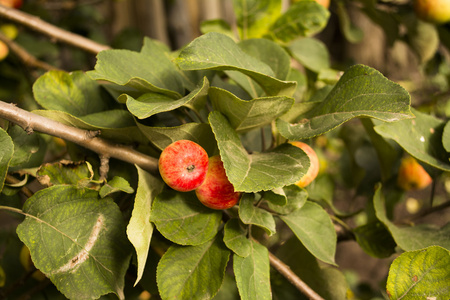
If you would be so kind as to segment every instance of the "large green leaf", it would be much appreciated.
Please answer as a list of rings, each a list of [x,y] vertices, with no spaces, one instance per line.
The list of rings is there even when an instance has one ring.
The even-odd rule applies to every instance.
[[[241,220],[244,224],[249,224],[256,225],[262,228],[266,231],[269,236],[276,233],[276,226],[274,218],[272,214],[265,210],[254,206],[253,202],[255,197],[253,194],[244,194],[241,199],[239,203],[239,216]]]
[[[120,49],[116,49],[101,51],[97,56],[97,62],[94,70],[86,72],[90,77],[96,80],[104,80],[125,87],[123,91],[129,93],[134,91],[145,92],[154,92],[164,94],[175,99],[180,98],[184,91],[183,79],[176,66],[172,63],[166,50],[156,41],[145,38],[141,52],[137,52]]]
[[[3,187],[6,177],[8,170],[9,164],[13,156],[14,150],[14,146],[13,142],[11,138],[6,132],[6,131],[1,128],[0,129],[0,143],[2,146],[0,150],[0,192],[3,188]]]
[[[238,255],[244,257],[249,256],[251,249],[251,243],[247,236],[248,231],[247,229],[238,218],[232,218],[225,223],[224,232],[224,242],[228,248]]]
[[[325,99],[314,108],[305,114],[299,123],[293,124],[280,119],[277,120],[277,127],[281,135],[291,140],[297,140],[309,138],[322,134],[331,130],[351,119],[357,117],[369,117],[378,119],[388,122],[393,122],[414,117],[410,110],[410,97],[407,91],[399,85],[387,79],[379,72],[369,67],[362,65],[355,65],[348,69],[341,78]]]
[[[327,24],[330,14],[328,10],[315,1],[299,1],[289,7],[287,11],[278,18],[271,26],[267,36],[285,43],[302,36],[311,36],[323,30]]]
[[[390,267],[386,289],[390,299],[428,299],[445,300],[450,299],[450,251],[438,246],[431,246],[427,248],[414,251],[406,252],[402,254],[394,260]]]
[[[437,245],[450,250],[450,239],[448,238],[450,235],[450,223],[447,223],[443,228],[437,228],[429,224],[422,224],[414,226],[405,226],[401,227],[396,225],[389,220],[386,214],[385,200],[382,192],[381,185],[378,185],[375,192],[374,199],[374,206],[377,218],[387,227],[398,246],[406,251],[412,251],[428,247],[433,245]]]
[[[236,131],[241,132],[248,131],[252,129],[261,127],[270,123],[274,120],[288,111],[292,106],[294,102],[293,98],[282,96],[262,97],[247,101],[239,99],[237,96],[226,90],[213,87],[209,91],[209,96],[215,110],[219,111],[226,116],[232,126]]]
[[[298,209],[287,215],[281,215],[280,217],[289,227],[306,248],[317,258],[329,264],[335,264],[335,255],[337,240],[335,229],[327,212],[319,205],[308,200],[300,209]]]
[[[272,299],[272,295],[270,285],[270,269],[268,251],[266,247],[261,245],[252,240],[250,254],[244,258],[237,255],[233,255],[233,267],[240,296],[244,300],[257,300]]]
[[[33,92],[36,100],[44,109],[51,110],[62,111],[78,117],[102,111],[108,109],[108,103],[105,98],[100,85],[89,77],[84,73],[80,71],[69,73],[62,71],[49,71],[37,79],[33,86]]]
[[[122,101],[126,102],[128,110],[139,119],[144,119],[156,114],[163,112],[171,111],[184,106],[195,109],[204,107],[205,106],[209,83],[205,76],[202,86],[198,87],[186,96],[176,100],[166,95],[152,92],[144,94],[136,99],[126,94],[121,95],[119,99],[127,99]]]
[[[158,288],[162,299],[166,300],[171,299],[211,299],[218,291],[222,284],[230,252],[225,246],[221,240],[222,236],[218,235],[217,237],[197,246],[186,246],[172,245],[163,256],[158,264],[157,273],[157,278]]]
[[[197,198],[193,192],[185,193],[176,192],[172,190],[165,190],[154,199],[150,217],[150,221],[154,223],[160,233],[173,242],[182,245],[198,245],[206,242],[212,239],[218,232],[222,217],[222,212],[210,209],[203,205]]]
[[[306,154],[297,147],[288,144],[284,144],[268,152],[248,154],[242,145],[238,135],[224,116],[219,111],[214,111],[210,113],[209,120],[217,141],[224,167],[229,180],[233,185],[236,191],[251,192],[255,192],[277,188],[296,183],[306,172],[309,167],[309,160]]]
[[[289,44],[288,48],[294,58],[302,64],[306,68],[311,70],[315,72],[319,72],[324,69],[328,69],[330,66],[330,60],[328,51],[324,43],[319,40],[315,38],[310,38],[306,37],[304,38],[298,39]]]
[[[447,152],[444,148],[443,143],[443,133],[445,122],[433,116],[418,111],[413,108],[413,112],[416,118],[409,120],[405,120],[390,124],[381,124],[374,127],[376,132],[386,138],[392,139],[398,143],[402,148],[417,159],[441,170],[450,171],[450,165]]]
[[[182,70],[231,70],[238,71],[250,77],[258,83],[268,95],[274,96],[279,95],[285,95],[290,96],[295,91],[296,83],[294,82],[283,81],[276,78],[274,72],[268,65],[254,57],[247,54],[229,37],[223,34],[211,32],[197,38],[183,49],[176,61]]]
[[[266,34],[270,26],[281,14],[282,2],[281,0],[233,0],[233,6],[237,24],[241,39],[246,40],[252,38],[259,38]]]
[[[131,254],[129,242],[126,237],[122,214],[116,204],[109,198],[99,199],[97,192],[92,190],[78,189],[72,186],[57,185],[37,192],[27,200],[23,208],[26,218],[17,228],[18,236],[30,250],[32,259],[36,267],[49,277],[59,290],[69,299],[92,299],[111,292],[116,293],[119,298],[124,299],[123,289],[124,285],[124,278]]]
[[[127,234],[128,238],[134,247],[136,252],[137,260],[137,276],[135,284],[139,282],[143,275],[150,247],[150,244],[153,233],[154,226],[150,221],[150,213],[153,200],[161,191],[164,185],[162,181],[144,170],[136,166],[138,173],[138,184],[132,214],[127,229]]]

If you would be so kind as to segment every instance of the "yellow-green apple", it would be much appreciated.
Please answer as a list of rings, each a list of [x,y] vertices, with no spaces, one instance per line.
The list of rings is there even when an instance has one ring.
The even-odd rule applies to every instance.
[[[307,144],[303,142],[297,141],[292,141],[291,144],[303,150],[308,156],[310,160],[310,165],[308,169],[306,174],[296,183],[299,187],[305,187],[309,185],[317,176],[319,172],[320,166],[318,157],[316,153],[312,147]]]
[[[417,161],[414,157],[409,156],[402,159],[400,165],[398,172],[397,181],[398,186],[407,191],[412,190],[418,190],[423,189],[432,183],[432,179],[425,169]]]
[[[32,269],[36,269],[31,259],[30,251],[26,245],[23,245],[21,250],[20,253],[20,258],[19,258],[22,265],[25,269],[27,271],[31,271]],[[33,272],[32,277],[37,280],[40,281],[44,280],[47,277],[39,270],[35,270],[37,271]]]
[[[23,3],[23,0],[0,0],[0,4],[5,6],[8,7],[15,8],[17,9],[21,7]]]
[[[328,9],[330,5],[330,0],[314,0],[318,3]],[[295,3],[301,1],[303,0],[292,0],[292,3]]]
[[[160,156],[158,163],[159,171],[162,178],[166,184],[175,190],[183,192],[192,191],[199,187],[205,179],[208,168],[208,164],[209,160],[207,152],[198,144],[189,140],[179,140],[172,143],[163,150]]]
[[[437,24],[441,24],[446,23],[450,21],[450,0],[414,0],[413,8],[418,18],[424,21],[433,23]]]
[[[213,209],[221,210],[230,208],[237,204],[241,196],[241,192],[236,192],[230,181],[229,181],[224,168],[223,163],[219,155],[217,155],[209,158],[208,170],[204,181],[195,191],[198,199],[206,206]]]

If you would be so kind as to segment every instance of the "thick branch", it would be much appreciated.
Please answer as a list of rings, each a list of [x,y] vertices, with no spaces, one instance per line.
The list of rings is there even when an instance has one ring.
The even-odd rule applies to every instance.
[[[37,17],[16,9],[10,8],[0,5],[0,18],[5,18],[28,27],[33,30],[40,32],[49,36],[53,39],[60,41],[95,54],[103,50],[111,49],[110,47],[96,42],[92,40],[76,34],[67,31],[46,22]]]
[[[28,133],[36,131],[52,135],[77,144],[98,153],[102,157],[108,157],[115,158],[133,164],[135,164],[148,171],[154,174],[158,174],[157,159],[146,155],[125,146],[112,143],[96,136],[96,132],[85,130],[70,126],[61,123],[27,111],[20,108],[14,105],[0,101],[0,117],[20,126]]]
[[[270,264],[282,275],[287,279],[300,291],[310,299],[315,300],[325,300],[313,290],[294,273],[290,268],[274,255],[269,252],[269,256]]]

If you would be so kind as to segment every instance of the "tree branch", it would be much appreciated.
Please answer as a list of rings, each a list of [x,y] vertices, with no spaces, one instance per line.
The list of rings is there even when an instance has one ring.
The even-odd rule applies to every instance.
[[[133,164],[135,164],[148,171],[154,174],[158,174],[158,162],[157,158],[151,157],[123,145],[114,144],[96,136],[97,132],[85,130],[70,126],[64,124],[33,113],[22,109],[12,104],[0,101],[0,117],[18,125],[24,129],[29,134],[36,131],[52,135],[77,144],[98,153],[102,157],[108,157],[115,158]]]
[[[110,49],[110,47],[96,42],[92,40],[76,34],[67,31],[46,22],[37,17],[16,9],[10,8],[0,5],[0,18],[10,19],[9,20],[26,26],[33,30],[40,32],[49,36],[54,39],[87,51],[96,54],[100,51]]]
[[[291,270],[289,266],[288,266],[279,259],[276,256],[269,252],[269,256],[270,264],[282,275],[287,279],[300,291],[306,296],[310,299],[315,300],[325,300],[321,296],[314,291]]]

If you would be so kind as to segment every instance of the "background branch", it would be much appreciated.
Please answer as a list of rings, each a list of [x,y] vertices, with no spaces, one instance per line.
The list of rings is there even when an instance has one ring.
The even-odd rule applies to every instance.
[[[16,9],[10,8],[0,5],[0,18],[4,18],[28,27],[33,30],[40,32],[49,36],[53,39],[57,40],[84,50],[96,54],[103,50],[111,49],[110,47],[96,42],[92,40],[76,34],[67,31],[46,22],[37,17]]]

